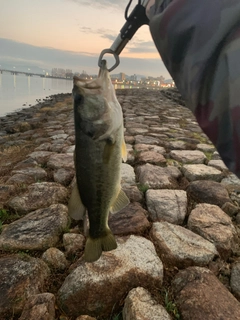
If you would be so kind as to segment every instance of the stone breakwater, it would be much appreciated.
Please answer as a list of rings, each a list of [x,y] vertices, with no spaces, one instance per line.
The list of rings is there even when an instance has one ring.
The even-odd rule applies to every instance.
[[[116,92],[123,109],[128,158],[127,162],[122,164],[122,186],[131,201],[126,208],[110,217],[109,224],[117,239],[118,249],[104,253],[96,263],[85,263],[82,258],[85,241],[82,225],[70,220],[67,210],[67,203],[74,181],[74,168],[73,157],[75,136],[71,95],[56,95],[51,100],[12,114],[0,119],[0,296],[0,319],[18,319],[22,320],[49,319],[88,320],[92,319],[157,320],[177,319],[192,320],[240,319],[240,252],[239,248],[240,198],[240,181],[226,168],[212,144],[202,132],[190,111],[182,106],[183,102],[176,91],[120,90]]]

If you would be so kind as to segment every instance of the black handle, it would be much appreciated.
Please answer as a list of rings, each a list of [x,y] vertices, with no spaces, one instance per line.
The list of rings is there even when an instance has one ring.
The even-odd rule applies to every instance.
[[[149,20],[146,15],[146,8],[143,6],[139,4],[135,6],[135,7],[127,19],[126,23],[124,25],[120,31],[121,37],[122,39],[126,39],[130,40],[136,32],[142,25],[150,23],[149,22]]]

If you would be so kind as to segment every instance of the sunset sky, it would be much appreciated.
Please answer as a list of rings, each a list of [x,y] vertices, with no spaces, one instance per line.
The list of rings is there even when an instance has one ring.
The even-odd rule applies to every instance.
[[[0,64],[6,62],[16,64],[35,65],[41,68],[49,68],[56,67],[71,68],[75,71],[83,69],[92,74],[98,72],[97,61],[100,53],[104,48],[109,48],[117,36],[121,28],[125,22],[124,13],[128,0],[115,0],[117,1],[106,0],[1,0],[0,15]],[[143,26],[137,33],[120,55],[121,65],[112,72],[115,73],[124,72],[128,74],[139,74],[157,76],[163,75],[167,78],[170,78],[153,43],[148,26]],[[137,4],[137,0],[134,0],[130,10]]]

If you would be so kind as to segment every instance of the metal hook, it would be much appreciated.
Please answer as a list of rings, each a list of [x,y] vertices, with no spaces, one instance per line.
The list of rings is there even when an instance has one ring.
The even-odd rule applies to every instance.
[[[108,54],[112,54],[114,56],[115,60],[115,64],[110,68],[107,70],[110,72],[116,68],[120,63],[120,60],[118,55],[111,49],[104,49],[101,53],[99,57],[98,64],[98,65],[101,69],[102,65],[103,56],[108,53]]]

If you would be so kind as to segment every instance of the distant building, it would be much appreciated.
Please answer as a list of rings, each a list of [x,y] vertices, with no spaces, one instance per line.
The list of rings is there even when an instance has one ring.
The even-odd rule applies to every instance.
[[[131,75],[130,78],[131,81],[137,81],[137,75],[135,74],[133,75]]]
[[[123,81],[127,78],[126,77],[125,73],[120,73],[119,76],[119,80]]]
[[[175,82],[171,79],[166,79],[168,80],[164,80],[164,85],[168,87],[175,87]]]
[[[52,71],[52,76],[55,77],[59,77],[66,78],[66,70],[61,68],[53,68]]]
[[[68,79],[72,79],[73,77],[73,73],[71,69],[66,69],[66,78]]]
[[[58,68],[58,76],[61,77],[65,78],[66,76],[66,70],[62,68]]]
[[[87,80],[90,80],[91,78],[86,72],[84,69],[81,74],[80,73],[79,78]]]
[[[57,73],[58,75],[57,68],[53,68],[52,71],[52,75],[53,77],[57,77],[58,76]]]

